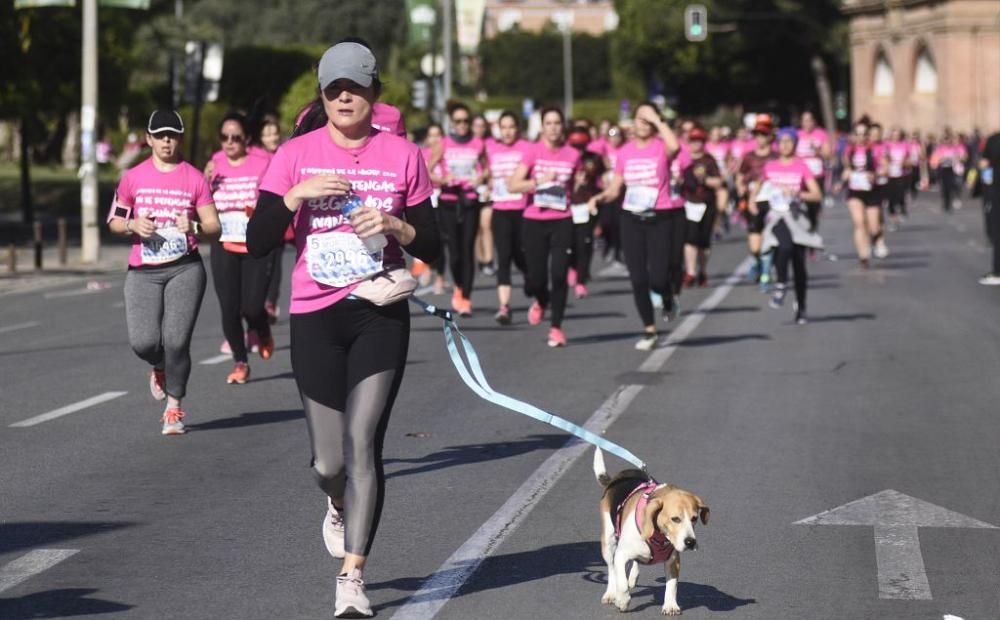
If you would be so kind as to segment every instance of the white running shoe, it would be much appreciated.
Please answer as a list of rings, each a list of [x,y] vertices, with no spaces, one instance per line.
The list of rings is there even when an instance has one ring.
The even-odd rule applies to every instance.
[[[978,280],[978,283],[985,286],[1000,286],[1000,275],[991,273],[987,273]]]
[[[336,558],[345,558],[345,525],[343,515],[333,506],[332,501],[328,499],[328,510],[324,518],[322,532],[325,545],[330,555]]]
[[[883,259],[889,256],[890,252],[884,240],[885,239],[880,238],[875,245],[873,249],[873,253],[876,258]]]
[[[180,435],[186,432],[182,419],[186,415],[180,408],[168,408],[164,413],[161,419],[163,424],[161,433],[164,435]]]
[[[659,339],[658,333],[645,333],[634,345],[636,350],[643,351],[649,351],[653,349],[657,346]]]
[[[371,608],[370,602],[365,592],[364,582],[361,577],[362,573],[359,569],[355,568],[345,575],[338,575],[336,585],[335,617],[371,617],[375,614]]]

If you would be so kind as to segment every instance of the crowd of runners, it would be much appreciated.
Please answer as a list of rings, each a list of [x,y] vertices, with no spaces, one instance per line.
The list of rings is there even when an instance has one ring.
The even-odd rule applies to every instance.
[[[229,113],[218,127],[219,150],[200,171],[179,156],[185,125],[177,112],[158,110],[150,116],[145,136],[152,155],[124,174],[108,217],[109,230],[132,240],[124,297],[129,340],[134,352],[149,365],[150,394],[167,403],[161,420],[163,435],[185,433],[183,400],[191,370],[190,341],[208,280],[198,248],[210,245],[210,267],[221,316],[222,351],[233,355],[233,369],[221,381],[237,385],[250,381],[250,354],[271,359],[276,343],[270,327],[281,315],[280,276],[285,243],[295,247],[288,308],[293,371],[309,425],[315,474],[326,499],[322,536],[331,555],[345,560],[337,579],[337,614],[371,615],[361,574],[373,540],[383,502],[382,441],[406,363],[410,314],[405,298],[415,290],[431,298],[450,294],[451,309],[462,318],[477,315],[472,296],[477,278],[496,286],[496,305],[481,301],[501,326],[548,324],[545,341],[552,348],[566,347],[581,332],[565,328],[568,297],[587,298],[595,266],[628,274],[638,322],[636,350],[657,348],[664,331],[680,317],[684,289],[708,286],[712,243],[726,235],[744,235],[752,262],[746,276],[767,293],[770,307],[781,308],[791,287],[795,324],[807,324],[808,263],[823,257],[822,212],[844,200],[850,214],[858,265],[863,269],[891,254],[886,234],[905,223],[915,192],[939,185],[944,212],[959,208],[963,187],[990,188],[998,141],[964,140],[946,129],[938,140],[862,118],[844,135],[829,135],[808,111],[784,125],[768,114],[751,115],[741,127],[704,126],[686,118],[669,125],[653,103],[641,103],[619,124],[567,118],[559,107],[544,107],[537,115],[538,136],[526,136],[521,115],[503,111],[491,122],[462,102],[450,103],[445,126],[433,124],[408,137],[399,110],[378,101],[381,88],[375,58],[363,40],[347,39],[328,49],[319,62],[317,98],[305,105],[287,142],[273,116],[251,122],[241,113]],[[514,312],[515,298],[529,306],[523,317]],[[520,273],[523,290],[515,289],[515,273]]]

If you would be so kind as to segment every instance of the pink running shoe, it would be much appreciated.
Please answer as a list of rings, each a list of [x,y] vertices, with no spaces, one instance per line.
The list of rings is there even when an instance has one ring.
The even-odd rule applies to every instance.
[[[576,269],[572,267],[568,269],[567,276],[567,286],[573,287],[577,285],[578,281],[578,273]]]
[[[552,327],[549,332],[547,345],[552,348],[567,346],[567,340],[563,332],[560,328]]]
[[[165,390],[165,370],[154,368],[150,374],[149,386],[151,394],[155,400],[160,401],[164,400],[167,396]]]
[[[580,299],[584,298],[588,296],[588,290],[585,284],[577,283],[574,288],[576,298]]]
[[[231,346],[225,338],[220,346],[220,353],[227,354],[232,354]]]
[[[530,325],[537,325],[541,323],[544,315],[544,308],[536,301],[532,303],[529,309],[527,318]]]

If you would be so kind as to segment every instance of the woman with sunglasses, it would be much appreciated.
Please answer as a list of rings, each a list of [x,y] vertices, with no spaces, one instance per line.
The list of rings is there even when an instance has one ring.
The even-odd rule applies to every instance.
[[[442,140],[440,152],[434,154],[427,165],[433,170],[440,162],[444,176],[437,214],[442,238],[446,246],[454,285],[452,308],[462,316],[471,316],[472,309],[471,297],[476,270],[475,257],[476,234],[479,229],[479,211],[481,206],[478,200],[477,186],[483,183],[486,177],[484,162],[485,141],[471,132],[472,116],[468,107],[462,103],[456,103],[451,108],[452,133]]]
[[[274,342],[265,305],[274,257],[256,258],[249,254],[246,245],[247,224],[257,202],[258,187],[272,156],[261,149],[252,154],[248,152],[247,121],[242,114],[233,112],[223,118],[219,130],[221,149],[213,155],[209,182],[222,226],[219,242],[212,249],[210,260],[216,294],[219,302],[223,332],[234,360],[234,367],[225,380],[229,384],[245,384],[250,378],[247,337],[252,329],[257,341],[261,358],[267,361],[273,355]]]
[[[547,341],[549,347],[566,347],[567,341],[561,328],[568,295],[567,276],[569,265],[569,252],[573,242],[573,223],[569,200],[573,182],[581,161],[581,152],[565,143],[565,118],[560,108],[546,107],[541,110],[542,129],[541,138],[528,153],[512,174],[508,183],[511,192],[530,193],[524,215],[523,239],[527,270],[525,280],[525,295],[535,298],[528,312],[528,324],[535,325],[541,324],[546,309],[551,305],[551,325]],[[548,280],[551,276],[551,291]]]
[[[167,402],[162,418],[162,435],[184,434],[182,401],[191,369],[190,342],[206,286],[206,275],[198,249],[198,237],[210,238],[219,234],[220,226],[210,189],[201,172],[181,159],[181,140],[184,130],[182,119],[176,111],[156,110],[150,117],[147,127],[146,143],[153,149],[151,157],[126,172],[119,183],[107,222],[110,232],[131,238],[132,243],[124,289],[126,318],[129,341],[134,353],[151,365],[149,388],[154,399]]]
[[[322,536],[329,554],[344,561],[336,579],[335,617],[374,615],[365,591],[363,573],[379,523],[385,492],[382,449],[389,419],[406,364],[409,341],[410,312],[404,295],[378,294],[378,284],[394,277],[402,285],[405,266],[402,250],[429,263],[440,253],[440,240],[430,199],[432,188],[419,146],[372,126],[373,105],[382,91],[375,56],[364,44],[343,41],[326,50],[318,65],[318,96],[291,139],[276,153],[261,183],[257,209],[249,222],[247,244],[252,255],[263,257],[279,244],[289,223],[294,227],[297,257],[291,280],[290,331],[292,368],[308,422],[315,476],[325,496]]]

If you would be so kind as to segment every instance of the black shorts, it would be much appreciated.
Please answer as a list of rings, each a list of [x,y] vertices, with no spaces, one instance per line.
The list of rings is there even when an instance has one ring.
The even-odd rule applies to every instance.
[[[749,208],[744,212],[747,224],[748,233],[753,234],[759,234],[763,232],[766,220],[766,215],[769,209],[769,203],[765,202],[757,202],[756,204],[758,211],[757,215],[752,214]]]
[[[866,191],[862,190],[848,190],[848,200],[856,199],[861,201],[863,205],[869,208],[877,208],[881,207],[881,201],[880,194],[875,190]]]
[[[709,249],[711,246],[714,225],[718,210],[715,204],[709,203],[703,216],[700,222],[695,222],[686,219],[686,227],[685,240],[686,244],[691,245],[700,249]]]

